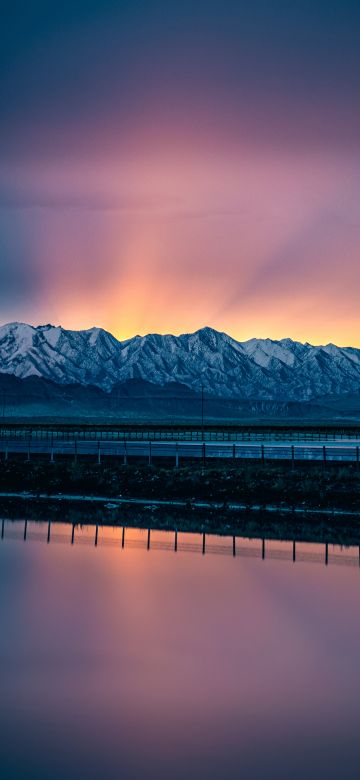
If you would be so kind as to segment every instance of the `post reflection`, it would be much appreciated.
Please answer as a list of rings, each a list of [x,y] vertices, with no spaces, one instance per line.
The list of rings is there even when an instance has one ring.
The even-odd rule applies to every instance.
[[[149,550],[172,550],[176,552],[200,552],[204,555],[218,554],[236,557],[248,557],[259,558],[264,561],[271,559],[313,563],[334,564],[353,567],[360,567],[360,546],[305,542],[299,540],[285,541],[262,538],[250,538],[232,535],[228,536],[172,531],[168,531],[113,525],[63,523],[50,520],[46,523],[37,521],[21,521],[1,519],[1,540],[22,538],[26,541],[45,541],[56,544],[68,542],[72,545],[89,544],[93,543],[95,547],[114,546],[122,549],[135,548],[142,548]]]

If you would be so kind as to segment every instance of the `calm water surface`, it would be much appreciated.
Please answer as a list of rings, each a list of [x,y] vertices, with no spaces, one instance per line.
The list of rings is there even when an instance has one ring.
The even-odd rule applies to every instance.
[[[202,556],[200,537],[179,536],[178,553],[173,552],[173,535],[152,534],[150,551],[146,549],[148,533],[127,529],[125,549],[121,549],[121,530],[100,529],[97,548],[93,545],[94,528],[77,529],[71,546],[71,526],[57,526],[48,545],[46,524],[28,523],[26,543],[23,539],[23,524],[9,524],[0,543],[0,778],[13,778],[210,778],[287,778],[333,778],[343,780],[359,778],[360,669],[360,575],[357,550],[345,551],[346,566],[335,562],[329,547],[329,566],[322,564],[323,547],[299,545],[296,564],[291,561],[289,544],[269,543],[265,560],[261,560],[259,542],[238,542],[242,554],[232,557],[231,540],[213,539]],[[313,562],[301,561],[302,553],[313,556]]]

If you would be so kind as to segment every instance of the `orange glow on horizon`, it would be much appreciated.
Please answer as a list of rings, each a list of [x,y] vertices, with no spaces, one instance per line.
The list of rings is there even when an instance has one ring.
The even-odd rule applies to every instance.
[[[117,158],[110,167],[106,159],[90,165],[44,165],[36,177],[31,165],[18,173],[24,190],[33,186],[32,201],[19,206],[22,231],[32,250],[32,269],[39,279],[37,299],[26,306],[12,307],[10,318],[3,310],[3,321],[27,319],[38,324],[50,322],[74,329],[101,326],[121,340],[150,332],[179,334],[194,331],[206,325],[222,330],[240,341],[255,337],[278,339],[287,337],[304,342],[360,346],[358,291],[360,284],[359,244],[359,208],[352,160],[319,155],[259,152],[255,155],[245,146],[232,155],[178,155],[166,153],[128,159]]]

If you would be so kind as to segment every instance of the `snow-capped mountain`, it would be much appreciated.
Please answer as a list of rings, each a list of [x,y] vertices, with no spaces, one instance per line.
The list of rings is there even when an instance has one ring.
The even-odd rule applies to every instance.
[[[119,341],[109,333],[99,328],[80,331],[73,331],[49,325],[35,327],[17,322],[0,327],[0,371],[21,378],[39,376],[62,385],[75,383],[93,385],[108,391],[118,384],[137,377],[162,386],[170,382],[177,382],[199,392],[202,385],[208,395],[226,398],[285,400],[309,400],[323,395],[348,393],[360,389],[360,350],[353,348],[342,348],[334,345],[314,346],[285,339],[278,341],[267,339],[253,339],[241,343],[223,333],[207,328],[179,336],[151,334],[143,337],[137,336],[125,341]]]

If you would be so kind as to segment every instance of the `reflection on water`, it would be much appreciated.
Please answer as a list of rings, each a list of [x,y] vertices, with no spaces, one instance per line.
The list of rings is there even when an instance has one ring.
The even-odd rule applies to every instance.
[[[192,533],[146,529],[140,529],[132,527],[88,524],[33,521],[26,520],[18,521],[1,519],[1,540],[17,539],[70,544],[87,544],[96,546],[111,546],[121,548],[145,548],[149,550],[167,550],[177,552],[200,552],[204,554],[216,553],[225,555],[253,557],[257,558],[313,562],[360,567],[360,546],[343,545],[324,543],[311,543],[300,541],[287,541],[229,536],[218,536],[206,533]]]
[[[358,725],[360,718],[360,616],[359,548],[339,548],[288,542],[236,539],[230,538],[131,529],[4,521],[0,546],[0,778],[239,778],[358,778]]]

